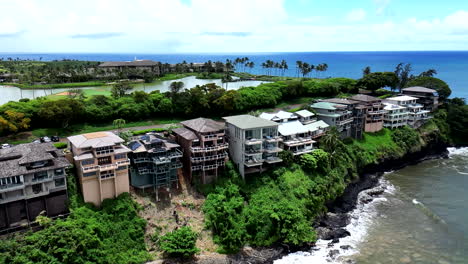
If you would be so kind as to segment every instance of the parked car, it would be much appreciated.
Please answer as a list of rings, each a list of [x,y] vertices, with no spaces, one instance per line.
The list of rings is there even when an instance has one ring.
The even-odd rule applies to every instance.
[[[35,139],[37,140],[33,140],[32,143],[41,143],[41,140],[39,139]]]
[[[59,142],[60,140],[61,139],[57,136],[51,136],[51,140],[54,142]]]
[[[51,139],[49,137],[45,136],[43,137],[41,137],[40,140],[43,144],[44,143],[51,142]]]
[[[12,147],[10,144],[6,143],[4,144],[2,144],[0,148],[3,149],[9,148]]]

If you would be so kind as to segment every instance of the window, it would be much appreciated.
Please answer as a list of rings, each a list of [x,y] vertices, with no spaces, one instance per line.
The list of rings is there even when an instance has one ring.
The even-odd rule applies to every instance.
[[[122,166],[117,168],[118,171],[122,170],[126,170],[127,168],[127,166]]]
[[[127,157],[127,155],[125,154],[117,154],[113,157],[117,160],[122,159],[126,159]]]
[[[49,178],[48,177],[48,175],[47,171],[40,171],[42,172],[38,172],[34,174],[32,181],[39,181],[45,179]]]
[[[97,175],[96,174],[95,170],[94,172],[83,173],[83,177],[89,177]]]
[[[63,175],[64,173],[64,169],[63,168],[61,169],[55,169],[55,175]]]
[[[111,162],[111,157],[109,156],[105,157],[98,158],[98,163],[99,165],[103,165],[110,164]]]
[[[36,184],[32,186],[32,190],[34,194],[38,194],[38,193],[42,192],[42,184]]]
[[[60,179],[55,179],[55,187],[65,186],[65,178],[58,178]]]
[[[94,164],[94,160],[92,159],[86,159],[88,160],[84,160],[80,163],[84,166],[85,165],[89,165]]]

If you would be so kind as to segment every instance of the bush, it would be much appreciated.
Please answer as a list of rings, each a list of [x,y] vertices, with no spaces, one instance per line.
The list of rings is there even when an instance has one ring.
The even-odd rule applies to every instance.
[[[183,227],[166,234],[160,238],[160,247],[164,252],[170,256],[175,257],[180,257],[187,258],[192,256],[200,251],[196,246],[196,242],[198,234],[193,231],[190,227],[186,226]]]
[[[67,146],[67,143],[63,142],[56,142],[58,143],[53,143],[54,146],[59,149],[63,149],[67,148],[68,144]]]
[[[168,130],[164,128],[149,128],[151,129],[146,129],[142,130],[132,131],[132,132],[134,136],[141,135],[151,132],[164,132]]]

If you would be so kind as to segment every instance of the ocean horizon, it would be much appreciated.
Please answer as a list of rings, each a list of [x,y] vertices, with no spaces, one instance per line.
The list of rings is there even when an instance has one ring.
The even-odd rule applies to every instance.
[[[452,90],[452,97],[462,97],[468,100],[468,75],[466,71],[468,67],[468,51],[331,51],[327,52],[321,51],[319,52],[262,52],[240,53],[151,53],[26,53],[14,53],[0,52],[0,58],[6,59],[10,57],[13,58],[49,61],[67,59],[97,61],[127,61],[137,59],[146,59],[158,61],[165,63],[178,63],[184,61],[189,62],[224,61],[228,59],[233,60],[238,57],[247,57],[255,63],[255,68],[244,70],[256,74],[265,74],[265,70],[259,65],[266,60],[280,61],[284,60],[288,63],[289,69],[285,71],[284,76],[297,76],[296,61],[301,61],[316,65],[324,62],[329,66],[327,72],[311,73],[312,78],[316,76],[321,78],[336,77],[360,78],[365,67],[370,66],[372,71],[393,71],[398,63],[410,63],[413,69],[412,74],[417,75],[429,69],[433,69],[437,71],[436,77],[441,79],[448,83]]]

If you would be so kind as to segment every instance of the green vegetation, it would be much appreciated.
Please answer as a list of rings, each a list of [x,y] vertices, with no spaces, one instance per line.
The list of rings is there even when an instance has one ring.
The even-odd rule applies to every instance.
[[[448,85],[447,83],[446,83],[442,80],[434,77],[428,76],[420,76],[409,81],[406,85],[406,87],[419,86],[420,86],[436,90],[438,93],[439,97],[441,101],[445,101],[450,95],[451,94],[451,90]]]
[[[138,135],[142,135],[150,132],[164,132],[169,130],[166,128],[150,128],[148,129],[139,130],[135,131],[132,131],[132,134],[136,136]]]
[[[87,81],[85,82],[64,83],[54,84],[33,84],[11,83],[3,83],[4,85],[8,85],[17,87],[23,89],[49,89],[66,88],[87,87],[95,87],[108,85],[103,81]]]
[[[186,258],[190,257],[201,251],[195,246],[198,234],[193,231],[189,226],[185,226],[166,234],[159,239],[159,244],[161,249],[168,255],[172,257],[179,257]]]
[[[63,149],[67,148],[67,143],[63,142],[56,142],[58,143],[53,143],[54,146],[59,149]]]

